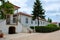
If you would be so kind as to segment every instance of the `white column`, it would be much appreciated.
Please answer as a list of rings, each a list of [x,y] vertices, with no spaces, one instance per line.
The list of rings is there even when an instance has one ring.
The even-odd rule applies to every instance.
[[[13,22],[13,15],[10,15],[10,24],[14,23]]]

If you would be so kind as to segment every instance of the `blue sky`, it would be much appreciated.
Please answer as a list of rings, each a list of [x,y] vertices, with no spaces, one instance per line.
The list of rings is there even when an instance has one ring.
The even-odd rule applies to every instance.
[[[60,0],[41,0],[42,5],[46,12],[45,11],[46,19],[48,18],[48,17],[52,19],[54,23],[55,22],[60,22]],[[33,9],[34,1],[36,0],[8,0],[15,5],[20,6],[18,7],[22,7],[18,10],[24,12],[25,12],[29,14],[31,14]]]

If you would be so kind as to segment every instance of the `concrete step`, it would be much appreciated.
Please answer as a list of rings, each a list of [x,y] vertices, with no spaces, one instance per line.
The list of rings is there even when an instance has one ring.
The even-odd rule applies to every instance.
[[[23,28],[22,32],[26,33],[33,32],[33,30],[27,27],[23,27]]]

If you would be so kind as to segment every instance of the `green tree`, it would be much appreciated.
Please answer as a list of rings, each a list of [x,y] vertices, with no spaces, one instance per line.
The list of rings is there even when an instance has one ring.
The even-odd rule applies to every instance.
[[[0,7],[1,14],[2,12],[4,16],[3,18],[5,18],[5,15],[8,14],[13,14],[14,12],[14,5],[10,3],[8,2],[10,1],[5,2],[5,0],[0,2],[2,2],[2,5]]]
[[[0,8],[0,19],[3,19],[4,17],[4,15],[2,9],[4,6],[1,5],[4,5],[5,1],[6,0],[0,0],[1,3]]]
[[[51,24],[52,20],[53,19],[48,18],[48,22],[50,22]]]
[[[36,1],[35,3],[34,1],[34,7],[32,12],[33,12],[32,16],[33,15],[32,19],[34,20],[37,19],[38,21],[38,27],[39,25],[39,18],[44,19],[45,19],[44,12],[45,14],[44,8],[43,10],[41,3],[42,5],[41,1],[37,0]]]

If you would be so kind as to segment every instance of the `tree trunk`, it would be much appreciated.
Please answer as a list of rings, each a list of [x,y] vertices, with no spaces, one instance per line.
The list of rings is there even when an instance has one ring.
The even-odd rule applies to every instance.
[[[39,17],[38,20],[38,25],[36,26],[39,26]]]

